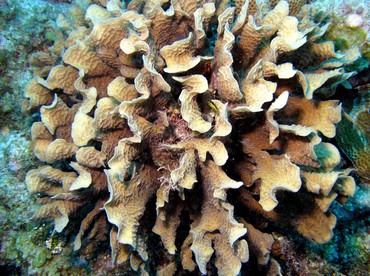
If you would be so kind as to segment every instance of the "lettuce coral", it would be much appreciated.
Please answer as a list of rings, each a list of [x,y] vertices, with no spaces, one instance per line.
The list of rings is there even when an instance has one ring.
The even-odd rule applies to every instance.
[[[353,75],[342,67],[355,61],[361,54],[354,48],[344,53],[335,52],[333,43],[320,41],[327,27],[324,23],[314,21],[310,6],[303,6],[306,1],[236,1],[235,8],[226,1],[131,1],[125,9],[119,1],[110,0],[102,6],[94,4],[88,7],[85,17],[89,25],[76,40],[74,31],[70,32],[61,64],[51,69],[47,77],[37,76],[25,90],[32,109],[40,111],[41,121],[33,124],[32,133],[35,154],[41,161],[51,164],[28,172],[26,179],[30,192],[42,195],[37,201],[43,206],[35,213],[35,218],[54,219],[56,232],[62,232],[71,221],[83,216],[75,242],[76,251],[86,244],[109,238],[113,261],[120,263],[130,260],[132,269],[158,269],[158,273],[173,273],[177,268],[192,271],[197,268],[204,274],[216,267],[220,275],[237,275],[253,253],[261,265],[270,265],[271,269],[279,271],[278,263],[269,256],[273,239],[261,222],[256,221],[253,214],[257,214],[268,224],[285,227],[290,226],[307,238],[322,244],[331,238],[336,219],[327,209],[336,197],[353,196],[355,184],[348,171],[340,169],[340,155],[335,146],[329,142],[336,134],[335,124],[341,120],[341,105],[338,100],[328,99],[333,93],[333,86]],[[162,241],[162,267],[150,267],[151,249],[149,243],[151,229]],[[148,212],[157,216],[150,223],[142,222]]]

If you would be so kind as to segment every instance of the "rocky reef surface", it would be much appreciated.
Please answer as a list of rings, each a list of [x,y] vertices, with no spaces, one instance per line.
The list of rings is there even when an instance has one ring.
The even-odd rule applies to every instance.
[[[369,268],[369,146],[368,12],[364,2],[350,6],[318,2],[309,8],[303,6],[306,1],[261,1],[260,5],[243,1],[90,1],[10,1],[1,1],[0,71],[1,115],[0,158],[0,188],[1,272],[12,275],[44,274],[55,275],[175,274],[268,275],[366,275]]]

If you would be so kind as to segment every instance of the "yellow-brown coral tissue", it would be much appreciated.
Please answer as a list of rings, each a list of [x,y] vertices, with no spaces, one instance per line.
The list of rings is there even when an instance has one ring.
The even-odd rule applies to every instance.
[[[61,64],[54,66],[46,76],[35,76],[26,89],[30,109],[41,114],[41,120],[32,126],[32,138],[35,155],[48,165],[30,171],[25,179],[30,193],[42,195],[35,218],[55,220],[55,231],[62,232],[79,213],[89,211],[76,232],[75,250],[80,250],[84,244],[109,239],[114,263],[130,262],[133,270],[147,269],[168,275],[183,270],[198,270],[203,274],[216,269],[219,275],[238,275],[254,253],[260,265],[280,266],[269,255],[273,238],[265,229],[270,222],[278,233],[280,227],[292,226],[305,237],[318,243],[330,240],[337,219],[327,210],[338,195],[353,196],[355,184],[348,170],[340,169],[341,158],[338,150],[330,141],[336,134],[335,124],[341,120],[341,103],[336,100],[328,100],[334,84],[351,76],[341,67],[356,60],[360,54],[355,48],[345,53],[335,52],[332,41],[320,42],[326,25],[314,21],[309,7],[301,0],[278,1],[172,0],[153,1],[133,0],[126,7],[119,1],[109,0],[90,5],[87,9],[82,29],[75,29],[61,17],[59,22],[68,32]],[[161,264],[153,265],[150,259],[155,249],[150,247],[148,231],[156,233],[161,241]],[[87,235],[88,231],[103,228],[111,235]],[[250,214],[259,214],[264,222],[258,221]]]

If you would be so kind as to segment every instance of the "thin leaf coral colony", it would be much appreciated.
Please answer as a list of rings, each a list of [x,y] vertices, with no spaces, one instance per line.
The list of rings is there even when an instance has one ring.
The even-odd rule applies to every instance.
[[[56,232],[60,232],[71,226],[70,222],[84,216],[74,242],[75,251],[109,238],[113,262],[120,263],[129,260],[134,270],[156,269],[173,273],[177,269],[192,271],[198,268],[203,275],[214,265],[219,275],[237,275],[253,253],[260,264],[280,269],[269,254],[273,240],[271,227],[290,227],[312,241],[322,244],[331,238],[337,218],[327,210],[334,200],[354,196],[355,184],[348,170],[340,170],[341,158],[338,149],[328,141],[336,135],[335,124],[341,120],[341,104],[336,100],[326,100],[332,95],[336,84],[354,75],[342,67],[353,62],[361,55],[356,47],[344,53],[335,52],[333,42],[321,40],[329,24],[314,21],[314,11],[302,0],[278,1],[234,1],[236,6],[230,6],[228,1],[201,1],[173,0],[151,1],[133,0],[124,8],[120,1],[111,0],[104,6],[93,4],[86,9],[86,20],[91,26],[69,27],[61,64],[51,68],[46,77],[36,76],[26,88],[30,109],[40,112],[41,120],[32,125],[32,138],[35,156],[48,165],[27,172],[26,181],[30,194],[39,194],[38,202],[41,206],[35,214],[35,218],[54,220]],[[154,233],[161,238],[161,251],[147,246]],[[150,260],[154,249],[162,255],[162,266],[154,267]],[[148,219],[147,213],[156,215]]]

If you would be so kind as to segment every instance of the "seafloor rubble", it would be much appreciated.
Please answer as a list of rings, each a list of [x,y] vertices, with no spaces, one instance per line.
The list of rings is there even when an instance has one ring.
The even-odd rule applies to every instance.
[[[103,1],[89,6],[84,17],[79,12],[69,18],[61,15],[57,22],[68,38],[57,39],[52,49],[32,55],[31,61],[36,68],[35,77],[26,88],[25,94],[29,99],[29,112],[41,115],[39,120],[32,125],[33,152],[44,165],[27,173],[26,180],[29,192],[37,195],[40,207],[34,215],[35,219],[54,220],[55,231],[73,237],[74,248],[79,254],[97,256],[102,244],[110,244],[112,258],[115,264],[129,263],[132,269],[144,273],[173,274],[194,271],[204,274],[236,275],[241,272],[256,272],[272,275],[283,273],[280,261],[295,255],[283,235],[288,232],[297,233],[316,243],[325,243],[332,237],[337,218],[327,210],[334,201],[342,203],[355,192],[355,182],[334,143],[337,123],[341,120],[341,103],[335,97],[336,88],[356,74],[352,66],[361,57],[360,48],[353,47],[341,52],[335,50],[334,43],[323,39],[329,24],[303,1],[262,1],[258,5],[253,1],[172,1],[131,1],[126,7],[119,1]],[[59,247],[50,241],[48,246],[57,252]],[[59,62],[52,58],[59,55],[63,58]]]

